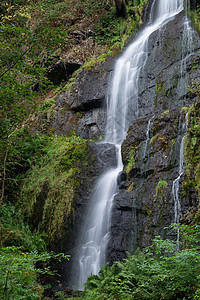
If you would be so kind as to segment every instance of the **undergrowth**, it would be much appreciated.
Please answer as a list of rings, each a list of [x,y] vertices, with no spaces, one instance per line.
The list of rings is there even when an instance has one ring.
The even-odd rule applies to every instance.
[[[185,155],[186,165],[185,174],[182,186],[182,197],[188,197],[192,191],[198,200],[200,196],[200,102],[198,102],[192,106],[188,110],[188,129],[185,141]],[[196,206],[193,202],[194,208],[189,211],[185,217],[185,219],[193,224],[200,222],[200,205]]]
[[[94,275],[89,277],[85,285],[85,289],[82,296],[74,299],[80,299],[91,300],[95,299],[102,300],[126,300],[130,299],[151,300],[195,299],[199,299],[200,295],[200,263],[199,244],[200,238],[198,225],[190,226],[183,225],[179,228],[181,235],[181,240],[180,244],[181,250],[177,251],[177,241],[168,240],[164,240],[157,236],[153,241],[153,245],[142,251],[138,250],[132,255],[128,254],[128,257],[121,262],[116,262],[111,266],[108,264],[100,270],[99,275]]]
[[[193,26],[194,26],[198,33],[200,33],[200,6],[198,3],[196,9],[197,10],[190,10],[189,13],[189,17],[191,18]]]
[[[47,252],[46,234],[31,231],[28,224],[26,223],[20,210],[17,210],[14,206],[9,203],[1,205],[0,216],[0,292],[0,298],[7,300],[12,299],[16,300],[23,299],[43,299],[43,293],[46,287],[42,286],[40,280],[41,276],[49,275],[47,276],[55,275],[55,272],[51,270],[48,261],[58,259],[68,259],[68,257],[61,253],[55,254],[52,252]]]
[[[64,225],[64,221],[69,215],[73,213],[73,207],[74,195],[77,188],[80,185],[82,169],[87,166],[87,147],[86,140],[75,136],[70,137],[57,137],[56,140],[52,138],[48,142],[42,149],[40,160],[33,164],[26,174],[21,192],[20,201],[20,206],[23,206],[23,213],[28,217],[33,219],[34,226],[42,228],[47,232],[50,240],[52,240],[56,234],[57,238],[62,232],[62,229]]]

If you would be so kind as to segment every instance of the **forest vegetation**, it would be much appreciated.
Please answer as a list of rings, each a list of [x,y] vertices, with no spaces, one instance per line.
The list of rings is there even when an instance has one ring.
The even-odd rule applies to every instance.
[[[66,254],[51,252],[55,235],[61,232],[63,219],[73,212],[71,200],[80,182],[80,173],[88,161],[87,142],[73,131],[67,136],[57,136],[54,131],[49,129],[49,120],[41,117],[52,114],[56,97],[72,83],[80,69],[90,67],[99,61],[105,60],[107,56],[120,53],[128,38],[135,34],[142,22],[143,13],[148,1],[144,0],[102,0],[2,0],[0,4],[0,299],[45,299],[50,287],[46,285],[46,278],[58,276],[54,270],[57,261],[70,259]],[[88,279],[85,291],[73,298],[83,299],[200,299],[200,254],[199,215],[197,214],[194,224],[180,226],[181,238],[180,250],[177,250],[177,242],[156,237],[153,242],[152,246],[127,257],[123,262],[117,262],[112,266],[106,265],[100,272],[100,276],[93,276]],[[58,83],[53,82],[49,75],[56,62],[74,59],[81,67],[77,71]],[[29,221],[38,195],[46,184],[52,188],[39,227],[37,220]],[[191,120],[191,139],[197,143],[199,136],[199,128]],[[200,24],[199,9],[190,13],[198,30]],[[68,295],[64,290],[50,295],[56,299],[67,299]],[[198,105],[190,110],[192,120],[199,120]],[[190,161],[193,154],[188,154],[187,158],[191,169],[196,162]],[[37,128],[31,124],[41,118],[42,119]],[[193,91],[199,96],[199,87],[198,83]]]

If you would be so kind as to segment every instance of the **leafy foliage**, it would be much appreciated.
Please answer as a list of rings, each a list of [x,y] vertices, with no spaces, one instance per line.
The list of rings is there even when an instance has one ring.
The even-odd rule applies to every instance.
[[[188,110],[188,132],[185,141],[185,151],[186,169],[184,179],[182,186],[183,186],[182,196],[187,197],[191,191],[192,191],[198,200],[200,193],[200,136],[200,122],[199,118],[200,112],[200,101],[191,106]],[[200,208],[198,204],[193,203],[194,207],[185,215],[185,220],[193,224],[197,223],[198,224],[200,220]],[[199,98],[199,85],[196,85],[194,89],[194,86],[192,90]]]
[[[38,281],[38,274],[53,274],[50,270],[46,263],[49,260],[54,258],[55,259],[68,258],[62,254],[57,254],[44,252],[44,253],[39,254],[35,252],[28,253],[23,251],[21,248],[12,246],[13,247],[0,248],[0,293],[1,299],[12,299],[16,300],[23,299],[41,299],[44,288]],[[41,267],[36,267],[36,263],[40,262]]]
[[[87,165],[87,147],[86,140],[73,135],[72,137],[57,137],[56,140],[50,137],[40,151],[40,158],[36,155],[30,169],[26,174],[21,193],[21,199],[20,201],[24,206],[23,212],[29,217],[33,217],[33,222],[36,227],[39,225],[48,232],[49,240],[61,234],[64,223],[64,219],[72,213],[73,209],[72,205],[75,191],[80,184],[80,174]]]
[[[50,275],[54,275],[49,266],[48,261],[54,259],[68,259],[68,257],[60,253],[58,254],[51,253],[46,252],[46,243],[44,239],[45,235],[37,232],[33,233],[25,222],[20,211],[17,211],[14,206],[7,204],[8,205],[3,204],[0,213],[0,238],[1,242],[0,249],[0,299],[41,299],[45,288],[39,281],[39,276],[47,274]]]
[[[132,1],[128,7],[129,17],[126,24],[123,20],[116,17],[115,10],[112,3],[106,0],[102,1],[96,0],[89,1],[63,0],[44,0],[30,1],[19,0],[9,1],[3,0],[0,4],[0,70],[0,146],[1,150],[0,157],[1,164],[0,169],[2,194],[0,204],[4,197],[4,188],[8,183],[4,173],[9,173],[10,164],[7,160],[12,152],[16,151],[16,156],[20,155],[16,150],[14,139],[16,136],[15,132],[19,130],[30,118],[30,114],[36,111],[43,100],[43,96],[52,85],[48,78],[48,73],[56,62],[66,56],[85,62],[92,59],[91,67],[100,55],[100,62],[111,52],[109,48],[115,44],[114,48],[123,46],[126,39],[138,26],[141,22],[142,11],[148,1]],[[81,38],[77,38],[77,33],[81,34]]]
[[[0,247],[9,247],[14,246],[19,247],[23,247],[23,249],[30,252],[37,251],[41,252],[46,250],[46,245],[45,241],[46,237],[45,234],[37,233],[39,232],[34,233],[30,230],[29,226],[24,221],[22,216],[21,211],[17,211],[17,209],[12,205],[7,203],[2,205],[0,213],[0,236],[1,242]]]
[[[185,225],[180,227],[182,239],[182,250],[177,251],[177,242],[170,240],[162,240],[159,236],[154,239],[152,246],[143,251],[137,250],[134,255],[130,255],[122,262],[116,262],[111,268],[108,264],[99,272],[99,276],[93,276],[89,277],[85,285],[85,295],[79,299],[107,299],[112,300],[117,299],[166,299],[170,300],[175,299],[198,299],[200,291],[199,279],[200,277],[200,261],[199,244],[200,240],[199,232],[200,226],[190,227]]]
[[[191,10],[189,11],[189,15],[195,28],[199,33],[200,31],[200,5],[198,4],[196,4],[196,9]],[[193,5],[194,7],[194,4]]]
[[[19,250],[21,249],[14,247],[9,247],[0,249],[0,263],[1,267],[0,278],[1,278],[0,283],[0,294],[2,299],[40,299],[42,294],[43,290],[42,286],[37,282],[37,276],[36,271],[34,268],[34,262],[36,262],[38,258],[37,254],[24,253]]]
[[[7,149],[7,154],[5,168],[6,175],[5,180],[5,200],[9,201],[14,203],[19,195],[19,190],[23,181],[24,175],[30,167],[32,163],[36,163],[36,161],[40,160],[41,156],[43,153],[42,149],[49,139],[48,136],[40,136],[38,133],[32,134],[26,128],[22,128],[13,132],[13,133],[8,140],[6,138],[1,140],[2,151],[0,154],[0,170],[3,170],[4,166],[4,154]]]

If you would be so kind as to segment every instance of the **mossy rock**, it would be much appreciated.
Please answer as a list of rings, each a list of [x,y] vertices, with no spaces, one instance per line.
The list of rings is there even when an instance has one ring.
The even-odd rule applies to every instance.
[[[64,225],[67,219],[72,217],[75,203],[75,193],[81,182],[81,176],[88,163],[88,150],[87,141],[79,137],[73,136],[71,137],[58,137],[49,141],[43,149],[45,153],[37,164],[33,165],[27,173],[26,176],[21,194],[21,203],[23,206],[23,212],[28,218],[33,225],[33,226],[46,231],[50,241],[52,241],[62,235]]]

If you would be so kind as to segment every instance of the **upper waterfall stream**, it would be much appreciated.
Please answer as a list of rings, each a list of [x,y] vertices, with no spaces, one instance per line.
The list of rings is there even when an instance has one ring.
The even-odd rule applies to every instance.
[[[88,211],[83,230],[83,234],[79,246],[78,258],[79,270],[79,274],[75,283],[76,288],[81,289],[83,285],[86,281],[89,275],[93,274],[97,274],[106,261],[106,250],[109,239],[111,213],[113,200],[117,192],[117,179],[119,174],[123,169],[123,165],[121,155],[121,145],[126,136],[129,126],[138,116],[138,82],[140,71],[146,63],[148,52],[148,40],[151,34],[165,25],[177,14],[183,10],[183,0],[154,0],[151,11],[150,20],[144,29],[140,31],[138,35],[117,61],[114,70],[107,99],[107,122],[105,136],[103,143],[109,143],[114,145],[116,149],[117,163],[117,167],[106,171],[97,181],[94,187],[91,197]]]

